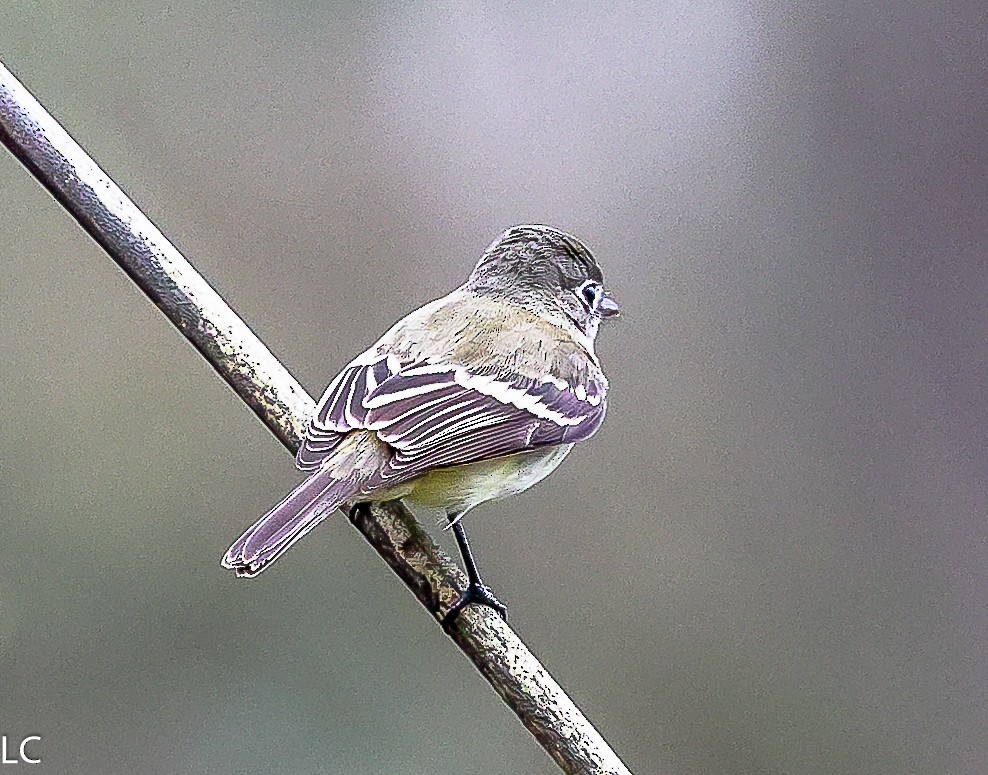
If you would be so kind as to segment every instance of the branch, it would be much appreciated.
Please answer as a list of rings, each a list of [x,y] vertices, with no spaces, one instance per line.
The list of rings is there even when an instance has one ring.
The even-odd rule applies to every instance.
[[[0,140],[144,291],[289,450],[297,450],[304,425],[313,410],[314,401],[269,350],[165,237],[1,63],[0,68]],[[487,607],[468,606],[457,619],[452,638],[565,773],[630,775],[629,771],[585,717],[514,632]],[[438,622],[466,587],[466,578],[400,503],[392,502],[354,511],[353,524]]]

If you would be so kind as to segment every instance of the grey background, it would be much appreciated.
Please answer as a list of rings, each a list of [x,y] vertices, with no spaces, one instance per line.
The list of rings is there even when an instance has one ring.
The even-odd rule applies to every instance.
[[[546,221],[575,233],[593,247],[627,315],[603,332],[599,348],[612,382],[612,407],[601,433],[536,490],[469,518],[481,564],[521,633],[636,773],[982,773],[988,770],[988,532],[986,490],[988,76],[984,4],[743,3],[434,5],[101,2],[96,4],[3,1],[0,56],[206,275],[312,393],[401,314],[460,283],[489,239],[512,222]],[[297,480],[288,455],[157,312],[8,154],[0,154],[0,407],[0,734],[42,734],[40,773],[554,773],[553,765],[351,528],[329,522],[256,582],[236,581],[217,564],[228,543]]]

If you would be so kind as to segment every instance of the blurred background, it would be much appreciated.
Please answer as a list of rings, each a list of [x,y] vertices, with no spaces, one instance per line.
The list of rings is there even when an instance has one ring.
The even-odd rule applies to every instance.
[[[513,222],[549,222],[592,246],[626,315],[602,334],[598,349],[612,382],[612,406],[601,432],[535,491],[471,514],[469,528],[485,576],[511,610],[511,622],[636,773],[983,773],[988,771],[988,408],[988,157],[988,36],[983,2],[843,4],[732,3],[439,5],[435,4],[146,2],[57,3],[3,0],[0,57],[187,255],[313,394],[400,315],[460,284],[489,240]],[[239,581],[218,565],[226,546],[298,480],[290,456],[130,282],[10,156],[0,152],[0,386],[3,414],[0,454],[0,732],[12,740],[39,734],[43,773],[555,773],[555,766],[345,521],[328,522],[255,582]]]

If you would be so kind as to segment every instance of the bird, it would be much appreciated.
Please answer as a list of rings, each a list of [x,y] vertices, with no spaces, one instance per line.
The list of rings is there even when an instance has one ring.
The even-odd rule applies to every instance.
[[[594,347],[601,322],[619,315],[620,307],[605,287],[602,271],[589,249],[574,237],[548,225],[525,224],[508,228],[486,248],[466,282],[444,297],[426,304],[394,324],[378,341],[351,361],[328,385],[308,423],[295,462],[309,476],[230,546],[221,563],[241,577],[256,577],[337,508],[401,499],[412,505],[440,509],[445,515],[445,527],[453,531],[470,583],[444,617],[444,627],[469,603],[487,605],[504,617],[507,610],[481,578],[463,526],[463,517],[478,505],[520,493],[549,476],[577,442],[593,437],[605,417],[608,384]]]

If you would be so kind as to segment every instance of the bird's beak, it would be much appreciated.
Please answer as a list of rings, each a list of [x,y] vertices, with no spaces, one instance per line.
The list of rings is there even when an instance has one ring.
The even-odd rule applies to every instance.
[[[605,293],[599,304],[598,310],[600,315],[603,319],[618,317],[620,314],[620,307],[616,301],[607,293]]]

